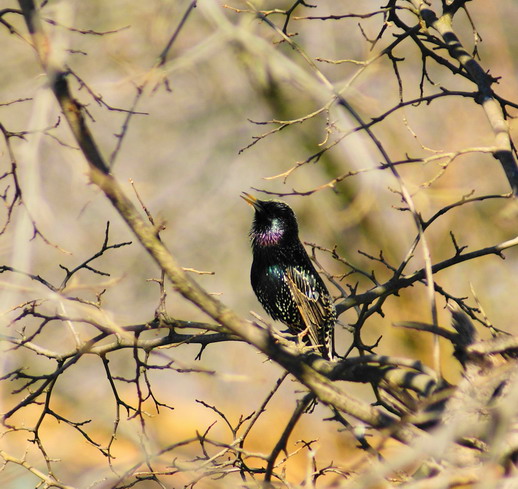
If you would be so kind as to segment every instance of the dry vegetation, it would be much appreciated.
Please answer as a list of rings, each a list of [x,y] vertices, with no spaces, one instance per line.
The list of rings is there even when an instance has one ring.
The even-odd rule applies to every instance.
[[[245,487],[389,488],[518,487],[514,474],[518,450],[514,427],[518,403],[516,372],[517,209],[518,175],[514,116],[518,107],[516,1],[439,0],[229,2],[212,0],[166,1],[5,1],[0,16],[2,70],[0,74],[0,342],[0,487],[114,488]],[[251,254],[247,237],[252,211],[238,198],[241,190],[288,201],[298,215],[303,239],[327,281],[341,316],[335,337],[341,360],[335,364],[303,352],[271,326],[254,297],[248,279]]]

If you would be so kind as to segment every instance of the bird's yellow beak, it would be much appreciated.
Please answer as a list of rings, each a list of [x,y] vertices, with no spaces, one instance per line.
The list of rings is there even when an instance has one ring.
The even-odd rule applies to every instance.
[[[250,205],[255,208],[256,208],[258,199],[252,195],[245,192],[241,192],[243,193],[239,196],[244,200]]]

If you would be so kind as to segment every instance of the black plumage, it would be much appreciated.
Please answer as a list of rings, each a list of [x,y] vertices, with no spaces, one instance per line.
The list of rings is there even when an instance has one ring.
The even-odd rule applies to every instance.
[[[253,261],[251,269],[251,281],[252,287],[259,301],[270,316],[286,324],[291,333],[303,336],[306,344],[315,347],[327,359],[333,359],[333,331],[336,320],[336,311],[331,297],[323,281],[315,269],[307,253],[298,236],[298,225],[295,214],[287,204],[277,201],[262,201],[244,192],[242,198],[254,208],[255,214],[250,234],[253,253]]]

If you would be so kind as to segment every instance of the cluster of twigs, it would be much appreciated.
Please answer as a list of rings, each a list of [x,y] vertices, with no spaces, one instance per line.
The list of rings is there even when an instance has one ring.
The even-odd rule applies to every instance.
[[[131,121],[148,81],[139,86],[131,109],[115,109],[89,88],[87,83],[53,54],[41,10],[32,0],[19,0],[20,8],[0,11],[0,22],[13,34],[22,35],[6,20],[8,15],[23,16],[34,50],[76,143],[88,163],[89,179],[103,192],[162,272],[157,313],[144,324],[118,325],[90,311],[102,311],[103,288],[94,301],[84,299],[69,286],[79,272],[106,278],[110,274],[96,265],[94,261],[132,243],[126,241],[111,245],[108,222],[100,249],[71,268],[59,265],[65,275],[59,283],[8,265],[0,265],[0,275],[20,274],[62,300],[81,303],[89,312],[81,317],[56,312],[50,300],[37,298],[12,308],[8,332],[1,337],[6,355],[21,350],[48,360],[44,369],[29,369],[22,365],[7,366],[0,380],[9,398],[2,419],[5,440],[13,433],[24,432],[37,447],[44,463],[33,462],[2,447],[4,470],[12,463],[31,473],[43,487],[76,488],[60,478],[57,461],[49,454],[42,426],[49,418],[68,425],[104,456],[116,475],[108,482],[99,482],[99,487],[127,488],[148,480],[167,488],[171,477],[189,473],[183,484],[192,487],[206,478],[239,477],[243,485],[282,483],[289,487],[285,466],[298,451],[306,451],[310,460],[306,484],[312,488],[324,475],[336,478],[338,484],[346,484],[350,475],[340,464],[320,465],[309,440],[292,450],[288,442],[295,426],[316,401],[325,406],[332,420],[352,435],[377,470],[357,469],[362,478],[354,487],[372,487],[388,480],[391,474],[417,462],[428,487],[456,487],[470,483],[484,483],[488,475],[475,469],[489,460],[500,468],[502,477],[510,475],[518,449],[512,433],[516,412],[513,403],[517,395],[514,380],[517,340],[492,328],[493,340],[480,340],[472,321],[492,327],[480,308],[449,292],[435,281],[437,272],[486,255],[502,257],[505,250],[518,245],[518,237],[469,252],[451,235],[454,251],[450,257],[433,264],[425,231],[450,210],[489,200],[512,199],[518,191],[516,152],[505,126],[509,109],[518,106],[493,92],[495,80],[463,46],[452,28],[452,19],[467,1],[442,2],[440,14],[422,0],[405,1],[391,0],[382,8],[369,14],[295,17],[296,13],[312,6],[301,0],[297,0],[286,10],[265,11],[232,9],[239,14],[252,14],[271,29],[279,41],[290,45],[329,97],[321,108],[298,119],[265,121],[273,128],[255,138],[246,149],[287,127],[304,123],[337,107],[350,115],[356,125],[347,132],[337,133],[318,151],[280,175],[285,179],[311,162],[316,162],[352,133],[364,132],[378,151],[381,161],[378,167],[348,171],[313,189],[280,194],[308,195],[325,188],[335,188],[346,179],[366,171],[389,171],[397,179],[402,211],[413,215],[416,236],[402,261],[394,266],[383,256],[363,255],[391,276],[382,282],[375,272],[357,267],[334,250],[311,244],[315,262],[321,254],[330,255],[342,268],[341,276],[327,276],[339,292],[337,312],[355,311],[356,318],[350,325],[355,337],[349,352],[336,364],[298,349],[294,341],[274,331],[266,322],[245,320],[204,289],[178,262],[160,239],[160,229],[144,205],[138,208],[111,171]],[[218,408],[199,399],[199,403],[216,415],[228,431],[225,442],[212,435],[212,424],[189,439],[146,451],[145,458],[122,470],[116,467],[114,449],[123,418],[136,419],[145,431],[149,405],[156,411],[174,408],[162,400],[151,378],[155,370],[218,376],[217,370],[187,367],[161,353],[160,346],[200,345],[199,357],[207,345],[241,340],[281,367],[283,371],[257,409],[234,422]],[[294,21],[334,21],[381,16],[384,24],[373,44],[379,43],[391,28],[396,39],[361,67],[359,73],[385,55],[391,61],[400,89],[400,102],[385,113],[366,120],[345,98],[346,87],[336,88],[297,43],[290,30]],[[375,133],[376,125],[409,105],[428,104],[447,97],[463,97],[482,106],[494,132],[494,145],[395,161]],[[437,371],[411,359],[376,355],[376,346],[362,342],[362,326],[376,314],[382,314],[386,299],[415,284],[423,284],[429,292],[430,321],[402,325],[448,339],[467,377],[457,388],[448,385]],[[452,161],[469,152],[490,153],[500,162],[511,188],[510,194],[467,195],[426,218],[420,213],[398,170],[401,165],[440,160],[442,173]],[[107,441],[98,440],[87,420],[77,420],[54,407],[55,387],[67,372],[93,356],[101,363],[115,409],[112,433]],[[248,439],[288,375],[296,379],[305,392],[270,453],[255,453],[248,448]],[[126,115],[111,158],[105,159],[89,127],[87,109],[73,96],[72,79],[106,110],[122,110]],[[1,196],[6,210],[0,235],[11,225],[15,206],[24,206],[24,191],[19,184],[13,138],[24,139],[26,132],[15,133],[0,125],[9,157],[9,168],[0,177],[6,188]],[[398,67],[397,47],[412,41],[422,53],[421,97],[406,100]],[[166,282],[211,318],[209,323],[168,317],[164,307]],[[424,84],[431,79],[427,64],[436,63],[473,83],[472,93],[439,86],[437,93],[425,94]],[[69,326],[76,339],[74,347],[60,351],[44,346],[42,339],[51,324]],[[439,327],[435,296],[440,295],[452,306],[454,333]],[[131,350],[133,374],[117,375],[110,362],[115,351]],[[391,439],[409,448],[395,463],[375,462]],[[346,382],[371,384],[377,402],[373,405],[349,394]],[[166,66],[170,48],[197,4],[192,1],[153,69]],[[412,259],[421,249],[424,265],[415,271],[407,270]],[[198,455],[193,459],[177,457],[187,447],[194,447]],[[398,481],[405,487],[420,487],[418,477]],[[27,412],[37,412],[37,420],[30,425],[21,421]],[[413,26],[403,22],[401,12],[415,16]],[[32,218],[33,235],[47,241]],[[134,386],[134,397],[128,401],[125,386]],[[432,428],[442,443],[430,444]],[[352,285],[359,275],[369,286]],[[471,417],[460,422],[468,403]],[[83,325],[88,339],[74,331]],[[472,394],[479,384],[484,386],[476,396]],[[83,30],[86,35],[109,34]]]

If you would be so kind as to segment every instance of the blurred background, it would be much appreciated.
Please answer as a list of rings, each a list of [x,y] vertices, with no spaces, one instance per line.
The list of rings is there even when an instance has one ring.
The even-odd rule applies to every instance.
[[[392,275],[384,266],[357,251],[384,258],[395,267],[403,260],[417,233],[411,214],[397,209],[402,205],[397,182],[388,171],[375,169],[383,162],[373,143],[361,132],[350,133],[320,158],[287,172],[353,128],[357,123],[342,109],[328,104],[332,96],[299,54],[253,14],[248,3],[201,0],[188,17],[161,68],[153,68],[188,7],[190,1],[89,1],[48,2],[42,10],[53,51],[74,71],[70,79],[76,97],[86,106],[91,131],[107,159],[114,153],[129,109],[142,91],[113,162],[113,172],[136,202],[130,180],[154,218],[166,226],[160,236],[183,266],[213,273],[196,277],[200,284],[245,318],[253,311],[265,316],[249,285],[251,254],[248,237],[253,212],[238,196],[243,190],[261,196],[257,189],[275,193],[309,192],[342,175],[359,172],[330,187],[309,194],[282,197],[297,213],[303,241],[334,248],[349,262],[384,282]],[[92,319],[114,327],[141,324],[153,319],[160,297],[157,269],[101,192],[88,182],[86,163],[73,141],[28,40],[22,17],[14,13],[2,16],[15,28],[14,34],[0,24],[3,68],[0,72],[0,121],[8,132],[23,132],[23,137],[11,138],[24,205],[15,207],[5,232],[0,236],[0,263],[42,277],[58,288],[66,272],[98,252],[103,242],[106,222],[110,222],[110,243],[133,241],[132,245],[109,251],[91,265],[110,276],[101,276],[84,270],[73,277],[64,297],[22,274],[0,274],[0,322],[4,336],[33,335],[42,322],[33,318],[11,323],[22,310],[14,308],[33,300],[49,314]],[[210,432],[215,439],[232,441],[230,430],[216,413],[195,400],[216,406],[233,423],[256,410],[283,372],[246,344],[223,343],[209,346],[197,361],[198,346],[187,345],[155,351],[154,362],[174,361],[173,368],[196,371],[152,370],[149,375],[157,399],[175,408],[156,411],[150,400],[146,428],[122,410],[112,465],[121,474],[150,453],[202,432],[217,420]],[[489,151],[465,151],[494,145],[494,137],[481,107],[470,98],[458,96],[403,108],[372,127],[393,161],[426,157],[431,161],[400,165],[398,169],[424,219],[468,195],[481,196],[510,192],[502,170]],[[345,2],[321,1],[316,8],[297,7],[287,31],[367,122],[398,104],[399,87],[392,60],[378,56],[399,31],[391,24],[378,42],[374,42],[384,23],[383,15],[322,21],[305,18],[379,11],[379,1]],[[517,102],[518,42],[515,33],[518,5],[512,0],[468,2],[470,18],[460,11],[453,26],[469,52],[476,46],[482,67],[500,80],[494,88],[500,97]],[[437,283],[455,297],[478,298],[493,325],[515,334],[518,250],[509,249],[503,260],[493,255],[468,262],[436,274]],[[85,356],[56,382],[51,408],[75,422],[90,420],[87,433],[103,446],[109,442],[117,415],[112,393],[101,359],[94,355]],[[508,199],[490,199],[462,206],[447,213],[426,231],[434,264],[455,254],[450,233],[470,252],[514,238],[517,224]],[[431,366],[432,340],[428,336],[393,327],[397,321],[432,321],[424,285],[417,285],[386,301],[382,315],[372,316],[362,330],[365,343],[381,338],[377,353],[419,359]],[[89,487],[96,482],[115,478],[105,456],[69,425],[47,417],[40,428],[58,477],[74,487]],[[297,440],[317,440],[313,447],[322,466],[332,461],[346,470],[360,470],[362,455],[355,448],[355,439],[333,422],[322,420],[330,414],[321,406],[305,415],[290,440],[289,451],[298,449]],[[300,385],[287,379],[246,441],[249,451],[270,453],[302,394]],[[10,422],[19,429],[5,429],[0,446],[45,471],[42,455],[22,427],[34,426],[42,409],[34,406],[20,411]],[[41,328],[34,342],[62,354],[96,334],[95,328],[78,322],[53,321]],[[420,97],[422,62],[417,46],[408,40],[394,50],[404,101]],[[3,341],[2,376],[16,368],[39,374],[55,369],[55,362]],[[474,85],[428,60],[424,95],[446,89],[473,92]],[[167,313],[180,320],[207,321],[205,316],[167,287]],[[11,463],[0,474],[1,487],[22,488],[36,486],[36,476]],[[129,380],[136,374],[133,352],[125,349],[108,355],[113,373]],[[286,479],[295,485],[304,479],[309,457],[304,449],[287,466]],[[13,382],[0,382],[1,412],[6,412],[22,399],[27,392],[13,393]],[[446,344],[441,351],[444,376],[453,383],[459,370]],[[322,252],[318,260],[328,273],[338,277],[351,270]],[[166,468],[175,456],[187,461],[197,455],[196,447],[184,447],[161,457],[160,462]],[[318,115],[251,142],[280,125],[257,122],[296,120],[317,111]],[[197,478],[195,469],[164,480],[177,488]],[[11,156],[3,140],[0,146],[0,175],[11,170]],[[135,384],[120,381],[118,386],[127,403],[135,403]],[[349,394],[373,401],[369,387],[347,384]],[[351,341],[349,332],[337,327],[338,351],[344,354]],[[343,281],[364,293],[372,284],[353,274]],[[260,10],[287,9],[293,2],[255,2]],[[443,298],[437,296],[440,325],[447,327],[450,321]],[[3,195],[12,196],[14,181],[8,176],[0,180]],[[420,248],[406,272],[410,273],[424,265]],[[94,302],[103,289],[100,308],[65,298],[71,296]],[[348,311],[339,318],[344,325],[355,321],[355,311]],[[267,18],[282,28],[285,17],[273,14]],[[446,164],[445,153],[465,152]],[[400,14],[410,26],[416,21],[409,12]],[[203,487],[217,487],[218,482],[203,480]],[[4,8],[18,8],[17,2],[5,1]],[[34,223],[45,239],[34,233]],[[512,135],[518,130],[510,119]]]

